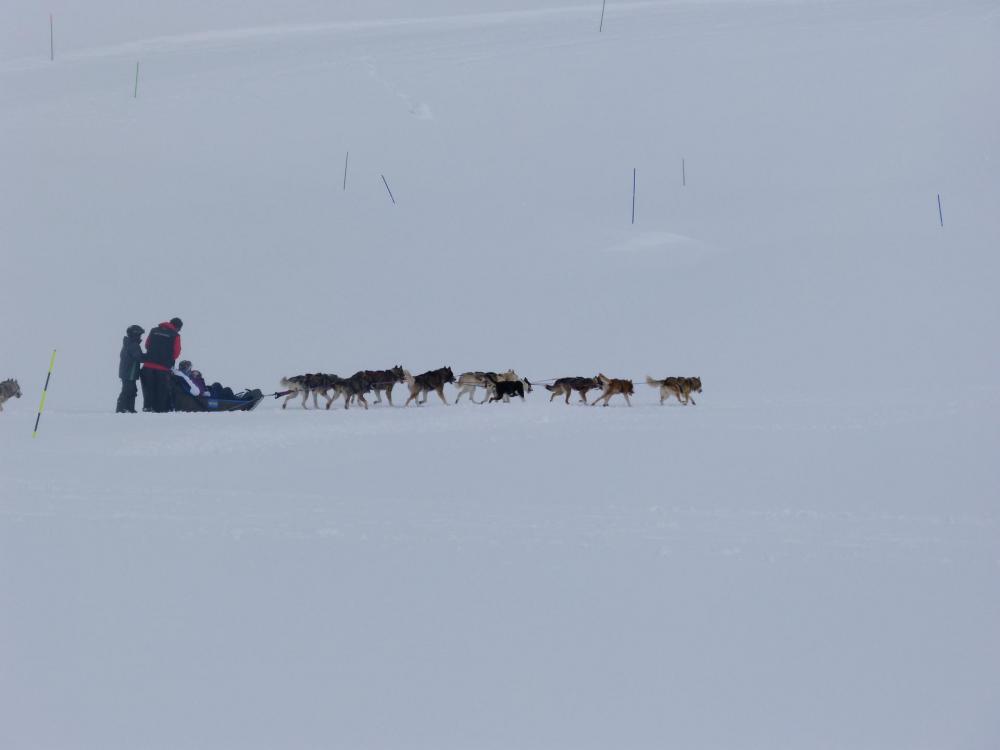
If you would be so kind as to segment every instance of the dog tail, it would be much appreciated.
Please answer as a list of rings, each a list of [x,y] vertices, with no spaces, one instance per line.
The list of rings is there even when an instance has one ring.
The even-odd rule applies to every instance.
[[[646,382],[649,386],[657,388],[663,385],[665,381],[663,380],[658,380],[654,379],[647,375],[646,378]]]
[[[545,387],[545,389],[551,392],[555,391],[556,387],[554,384],[547,384],[543,386]]]
[[[403,372],[404,377],[407,384],[412,390],[415,384],[415,380],[411,373],[408,370],[404,369]]]

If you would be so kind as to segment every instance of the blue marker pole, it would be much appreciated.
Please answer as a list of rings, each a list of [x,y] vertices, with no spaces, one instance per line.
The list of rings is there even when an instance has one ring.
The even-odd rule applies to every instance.
[[[633,182],[632,205],[632,220],[631,222],[634,226],[635,220],[635,214],[636,192],[636,167],[633,170]]]
[[[600,22],[599,32],[603,32],[603,23],[605,12],[606,0],[602,0],[602,10]]]
[[[392,193],[384,176],[385,175],[380,175],[394,205],[396,204],[394,197]]]
[[[942,227],[944,226],[943,221],[943,215],[941,197],[938,193],[937,198],[939,212],[939,216],[940,226]]]

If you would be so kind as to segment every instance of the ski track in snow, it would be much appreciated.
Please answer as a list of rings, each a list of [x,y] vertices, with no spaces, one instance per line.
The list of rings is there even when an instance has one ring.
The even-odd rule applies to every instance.
[[[386,19],[262,26],[195,32],[123,42],[104,46],[60,52],[57,62],[77,62],[118,57],[131,58],[204,49],[222,49],[309,36],[361,36],[374,33],[415,35],[439,31],[466,31],[554,21],[564,18],[592,19],[596,12],[593,4],[496,12],[454,14],[427,18],[405,17]],[[642,2],[614,2],[607,5],[606,20],[610,23],[614,18],[649,11],[675,12],[689,8],[699,10],[709,6],[738,9],[748,4],[739,0],[649,0]],[[0,73],[6,73],[51,68],[51,61],[43,58],[21,58],[0,62]],[[753,0],[753,5],[761,7],[792,8],[802,5],[805,0]],[[933,23],[934,18],[948,13],[931,4],[925,11],[928,23]],[[826,0],[810,0],[816,6],[830,5]],[[890,14],[884,20],[891,24],[894,17]]]
[[[132,58],[145,55],[166,54],[195,49],[217,49],[304,36],[341,35],[359,35],[371,32],[382,32],[396,34],[400,32],[455,31],[480,29],[517,23],[524,24],[570,16],[593,16],[594,8],[590,4],[569,7],[484,13],[471,13],[425,18],[410,17],[406,18],[284,25],[228,29],[165,36],[61,53],[58,61],[72,62],[117,57]],[[0,63],[0,72],[13,72],[44,68],[50,65],[50,61],[27,58]],[[676,4],[676,0],[669,2],[644,2],[616,3],[611,12],[623,13],[668,7]]]

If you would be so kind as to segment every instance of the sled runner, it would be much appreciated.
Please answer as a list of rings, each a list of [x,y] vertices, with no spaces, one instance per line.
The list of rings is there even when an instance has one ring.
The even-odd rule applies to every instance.
[[[262,392],[258,389],[252,389],[236,394],[233,399],[213,398],[208,395],[194,396],[175,380],[173,390],[174,411],[194,412],[250,411],[257,407],[263,398]]]

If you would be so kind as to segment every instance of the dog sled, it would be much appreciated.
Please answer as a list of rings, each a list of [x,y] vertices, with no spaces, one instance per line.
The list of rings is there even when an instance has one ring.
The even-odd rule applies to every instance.
[[[253,389],[234,394],[234,398],[214,398],[208,394],[197,396],[191,394],[177,379],[173,379],[173,405],[175,411],[190,412],[210,412],[253,411],[265,397],[259,389]]]

